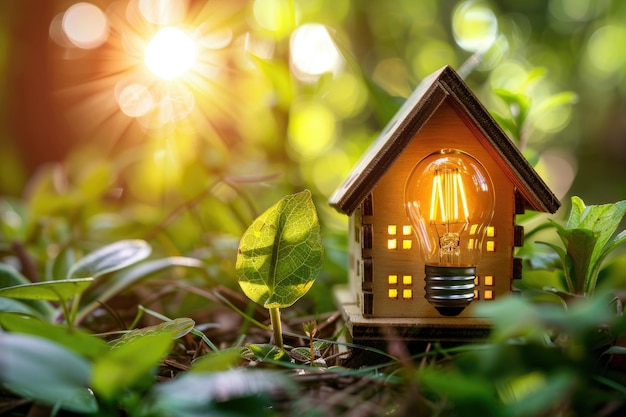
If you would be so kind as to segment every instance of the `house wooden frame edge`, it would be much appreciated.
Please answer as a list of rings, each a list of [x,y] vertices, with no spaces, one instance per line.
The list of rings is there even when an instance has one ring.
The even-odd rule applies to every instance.
[[[494,158],[509,175],[511,180],[516,186],[519,193],[524,197],[526,208],[544,212],[554,213],[560,206],[560,202],[533,168],[457,73],[449,66],[445,66],[423,80],[384,129],[355,167],[348,178],[329,199],[329,204],[342,213],[350,215],[356,210],[376,184],[378,180],[394,162],[397,157],[447,98],[452,98],[451,102],[462,118],[469,121],[468,125],[480,140],[491,146],[485,146],[491,152],[495,152]]]

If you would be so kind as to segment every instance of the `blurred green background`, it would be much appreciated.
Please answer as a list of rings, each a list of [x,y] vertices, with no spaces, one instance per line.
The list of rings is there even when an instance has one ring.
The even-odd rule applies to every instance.
[[[615,0],[440,1],[432,0],[359,1],[337,0],[94,0],[88,3],[66,0],[2,0],[0,10],[0,193],[3,199],[3,241],[57,242],[37,247],[53,256],[59,251],[58,244],[92,244],[139,236],[160,244],[164,252],[194,254],[215,267],[215,277],[232,276],[233,254],[239,236],[257,215],[284,195],[308,187],[314,194],[329,251],[327,274],[342,275],[346,219],[329,208],[326,200],[422,77],[448,63],[459,71],[489,110],[514,121],[519,109],[500,98],[505,93],[530,105],[521,125],[512,127],[510,134],[565,205],[576,194],[592,205],[626,199],[626,2]],[[156,33],[168,25],[182,28],[197,46],[196,64],[178,78],[162,80],[145,66],[144,53]]]

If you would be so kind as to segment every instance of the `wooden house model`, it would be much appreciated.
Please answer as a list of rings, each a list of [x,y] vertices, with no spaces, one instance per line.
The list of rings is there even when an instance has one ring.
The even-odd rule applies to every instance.
[[[330,199],[331,206],[349,216],[349,285],[335,289],[335,295],[354,342],[390,339],[390,334],[404,340],[426,340],[459,341],[480,338],[488,334],[489,324],[486,319],[473,316],[471,310],[477,304],[497,299],[513,292],[513,280],[521,278],[522,262],[514,256],[515,247],[523,245],[523,227],[516,225],[516,215],[523,213],[525,209],[553,213],[559,208],[560,202],[455,71],[447,65],[424,79],[385,128]],[[447,149],[467,153],[480,162],[491,178],[494,198],[494,213],[479,243],[480,259],[475,266],[475,274],[472,278],[471,303],[450,316],[443,314],[425,298],[425,264],[412,222],[407,214],[405,191],[408,177],[418,162],[427,156]]]

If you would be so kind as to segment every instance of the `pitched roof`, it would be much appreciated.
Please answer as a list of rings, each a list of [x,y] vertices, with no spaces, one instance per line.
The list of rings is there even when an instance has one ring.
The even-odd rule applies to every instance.
[[[449,66],[445,66],[427,77],[421,82],[355,166],[345,181],[330,198],[329,203],[340,212],[350,215],[357,209],[379,180],[414,137],[436,111],[443,102],[447,99],[466,116],[471,130],[478,138],[484,138],[494,158],[526,201],[527,207],[534,210],[553,213],[559,208],[560,202],[524,157],[516,146],[507,136],[457,73]]]

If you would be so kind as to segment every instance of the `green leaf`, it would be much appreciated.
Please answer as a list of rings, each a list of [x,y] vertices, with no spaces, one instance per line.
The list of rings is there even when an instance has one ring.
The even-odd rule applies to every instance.
[[[111,344],[111,348],[117,348],[132,341],[147,335],[166,334],[175,339],[182,337],[190,332],[195,327],[195,322],[189,318],[178,318],[173,320],[164,322],[157,325],[144,327],[144,328],[135,329],[125,334]]]
[[[603,249],[600,255],[599,260],[603,259],[612,251],[618,246],[622,244],[626,243],[626,230],[624,230],[618,234],[607,243]]]
[[[514,416],[532,416],[549,414],[554,410],[555,404],[555,398],[566,398],[572,391],[579,382],[576,374],[567,370],[562,370],[547,374],[536,371],[526,374],[513,380],[501,385],[500,393],[504,398],[507,404],[506,411],[503,415]]]
[[[577,94],[571,91],[564,91],[552,95],[548,97],[544,100],[537,106],[535,111],[540,112],[546,112],[563,105],[576,103],[578,98]]]
[[[93,282],[93,278],[82,278],[78,279],[71,279],[33,283],[8,287],[0,289],[0,297],[15,298],[19,299],[34,300],[65,301],[80,293],[84,292]]]
[[[537,243],[545,245],[551,248],[556,252],[559,257],[565,277],[568,289],[568,291],[574,293],[576,285],[572,280],[572,276],[571,260],[568,256],[565,250],[559,246],[548,242],[537,242]]]
[[[321,268],[323,248],[317,214],[309,190],[285,197],[256,219],[244,234],[240,242],[236,265],[237,277],[242,290],[250,299],[267,308],[281,308],[290,306],[307,292]]]
[[[580,220],[584,211],[586,207],[582,199],[576,196],[572,196],[571,201],[572,207],[571,205],[570,213],[566,226],[568,228],[578,227],[580,223]]]
[[[290,362],[290,358],[288,354],[283,349],[271,344],[247,344],[246,347],[252,354],[255,360],[261,361],[261,362],[270,360],[271,361],[279,361]]]
[[[97,337],[76,328],[69,329],[66,325],[55,325],[35,318],[12,313],[0,313],[0,325],[4,329],[14,333],[27,334],[42,337],[62,345],[80,355],[89,358],[95,358],[109,350],[108,345],[102,340]]]
[[[421,389],[438,394],[455,405],[459,412],[459,415],[470,416],[491,416],[498,415],[499,404],[496,397],[494,387],[486,380],[477,376],[465,375],[457,371],[451,371],[427,367],[418,373],[418,379]]]
[[[212,372],[225,371],[234,367],[241,362],[242,358],[243,347],[234,347],[215,352],[210,352],[199,358],[193,361],[193,365],[190,372]]]
[[[166,258],[148,261],[131,267],[114,275],[107,284],[102,293],[98,295],[97,299],[81,309],[77,317],[77,321],[81,322],[88,314],[113,297],[141,280],[168,268],[177,266],[200,269],[204,268],[205,264],[201,261],[197,259],[188,257],[168,257]]]
[[[47,318],[51,317],[54,313],[54,309],[48,302],[39,300],[14,300],[0,297],[0,311],[9,311],[22,313]],[[29,284],[29,280],[27,279],[12,267],[4,264],[0,264],[0,289],[10,287]]]
[[[198,416],[202,415],[221,416],[264,416],[277,415],[271,404],[264,402],[260,408],[259,399],[266,398],[281,391],[290,396],[296,396],[294,382],[280,373],[261,370],[250,370],[242,368],[222,372],[198,373],[190,372],[170,381],[162,383],[156,386],[152,393],[152,411],[166,416]],[[222,410],[224,406],[231,408],[234,404],[238,404],[237,410],[229,409],[228,414]],[[247,405],[253,405],[252,409]]]
[[[572,209],[566,227],[568,229],[585,229],[592,232],[596,240],[591,251],[589,251],[589,239],[582,241],[568,239],[578,257],[583,253],[587,254],[588,259],[576,261],[582,265],[586,265],[586,270],[584,276],[584,294],[592,294],[596,285],[598,272],[602,261],[610,251],[626,239],[620,234],[613,240],[609,241],[626,212],[626,200],[610,204],[585,206],[584,202],[578,197],[572,197]],[[582,248],[578,247],[583,245],[588,247]],[[559,231],[560,236],[563,231]]]
[[[0,288],[30,283],[31,282],[16,270],[8,265],[0,263]]]
[[[571,279],[574,286],[574,293],[579,294],[586,294],[586,280],[591,266],[590,264],[593,260],[593,255],[598,243],[597,235],[592,231],[585,229],[578,229],[559,230],[559,234],[566,244],[567,258],[572,263],[571,275]]]
[[[124,268],[140,261],[148,257],[151,252],[151,248],[148,243],[142,240],[122,240],[101,248],[87,255],[74,264],[68,274],[68,278],[77,277],[94,277],[103,275]]]
[[[98,407],[94,394],[88,388],[91,369],[89,362],[70,350],[54,342],[35,336],[18,334],[0,333],[0,379],[5,387],[19,395],[49,405],[56,405],[68,410],[79,413],[92,413],[97,411]]]
[[[63,279],[69,276],[68,273],[75,261],[75,251],[73,247],[69,246],[64,246],[55,257],[48,262],[46,270],[46,276],[47,280],[54,280]]]
[[[92,385],[97,394],[109,399],[114,398],[116,394],[137,384],[143,379],[150,376],[151,372],[157,365],[162,358],[166,356],[170,349],[173,341],[172,335],[166,332],[147,334],[129,341],[101,356],[93,363]]]

